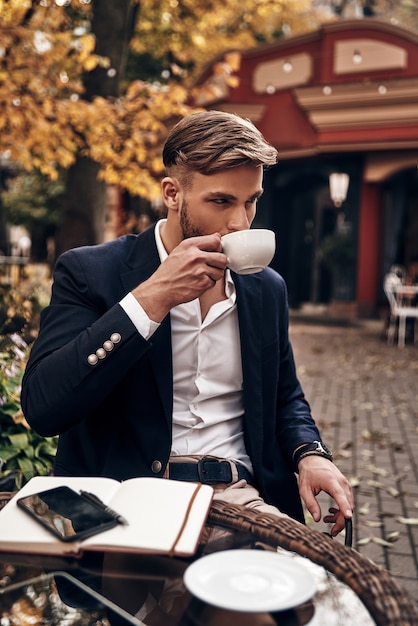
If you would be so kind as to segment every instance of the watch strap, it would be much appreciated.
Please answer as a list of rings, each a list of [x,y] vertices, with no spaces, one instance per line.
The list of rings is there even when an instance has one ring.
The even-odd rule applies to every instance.
[[[322,442],[317,440],[310,443],[303,444],[298,448],[296,450],[293,455],[293,462],[296,473],[298,470],[298,465],[301,459],[307,456],[320,456],[328,460],[333,461],[333,456],[331,450]]]

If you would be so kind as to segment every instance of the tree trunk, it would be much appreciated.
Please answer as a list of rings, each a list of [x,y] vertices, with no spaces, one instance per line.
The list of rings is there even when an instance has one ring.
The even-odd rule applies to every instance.
[[[91,27],[96,37],[96,53],[110,59],[110,69],[99,67],[84,76],[85,99],[92,100],[95,96],[110,97],[119,97],[120,87],[125,71],[129,45],[133,32],[138,4],[133,5],[131,0],[94,0],[93,5],[93,17]],[[99,165],[84,157],[79,157],[68,173],[66,191],[66,203],[56,241],[56,255],[79,245],[90,245],[102,242],[104,237],[106,192],[105,184],[97,180]]]
[[[99,165],[87,158],[79,157],[74,165],[69,169],[67,177],[65,206],[58,231],[56,243],[56,255],[60,254],[66,250],[83,245],[93,245],[103,240],[105,216],[105,184],[97,180]]]

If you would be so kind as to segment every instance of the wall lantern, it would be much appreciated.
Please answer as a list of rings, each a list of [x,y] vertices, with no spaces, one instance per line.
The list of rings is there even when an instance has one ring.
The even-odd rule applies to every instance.
[[[349,182],[349,175],[346,173],[330,173],[329,179],[330,195],[335,207],[339,208],[346,199]]]

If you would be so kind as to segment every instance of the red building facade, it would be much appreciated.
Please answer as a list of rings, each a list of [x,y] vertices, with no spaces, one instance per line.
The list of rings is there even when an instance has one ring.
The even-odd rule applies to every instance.
[[[279,151],[280,164],[266,173],[265,192],[260,205],[257,225],[272,227],[277,232],[278,250],[273,264],[286,279],[291,306],[299,306],[305,302],[324,303],[345,302],[354,316],[374,316],[385,301],[382,288],[384,275],[392,264],[410,265],[418,260],[418,33],[372,18],[342,20],[323,25],[318,31],[242,52],[238,87],[229,90],[222,78],[210,77],[210,67],[199,83],[209,82],[211,88],[196,104],[229,111],[251,119]],[[330,197],[329,178],[335,171],[349,174],[348,196],[339,208]],[[338,253],[330,254],[333,244]]]

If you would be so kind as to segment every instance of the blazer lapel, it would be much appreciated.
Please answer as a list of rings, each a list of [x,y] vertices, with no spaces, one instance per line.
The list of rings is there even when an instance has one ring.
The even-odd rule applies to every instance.
[[[155,240],[155,228],[154,226],[136,237],[129,255],[126,260],[126,264],[128,268],[125,272],[121,273],[121,279],[125,294],[129,292],[139,284],[149,278],[156,270],[160,264],[160,261]]]
[[[263,427],[262,365],[262,329],[263,319],[262,314],[261,279],[258,275],[250,276],[242,276],[234,274],[233,277],[237,292],[237,304],[241,343],[241,352],[243,375],[243,392],[245,413],[244,418],[244,428],[246,435],[246,445],[250,450],[252,458],[261,459],[262,455]]]
[[[166,419],[171,428],[173,400],[173,383],[172,360],[171,331],[170,316],[168,315],[163,321],[160,326],[150,339],[151,349],[147,352],[151,364],[163,406]],[[150,277],[160,265],[160,261],[155,241],[154,226],[138,236],[127,262],[129,270],[120,275],[125,294]]]

